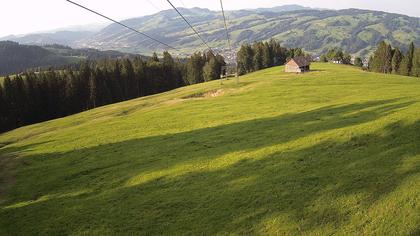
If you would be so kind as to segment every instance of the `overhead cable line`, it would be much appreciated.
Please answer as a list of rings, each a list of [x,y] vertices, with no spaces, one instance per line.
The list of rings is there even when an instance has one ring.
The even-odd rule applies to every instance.
[[[231,52],[233,52],[231,42],[229,33],[227,25],[226,17],[225,14],[222,0],[220,0],[221,10],[222,8],[222,13],[224,21],[224,25],[226,33],[226,36],[229,48]]]
[[[122,23],[104,15],[100,13],[88,8],[70,0],[66,0],[66,1],[75,5],[88,11],[100,16],[113,22],[128,29],[137,33],[156,42],[161,44],[173,50],[180,51],[174,47],[171,46],[166,43],[163,42],[150,36],[147,34],[139,31],[133,28]]]
[[[170,0],[167,0],[167,1],[172,7],[181,17],[194,32],[200,39],[207,48],[214,54],[212,49],[207,43],[201,36],[199,33],[191,24],[179,11],[172,3]]]
[[[229,33],[227,24],[226,17],[223,5],[223,0],[220,0],[220,3],[223,17],[225,30],[226,32],[226,36],[228,44],[231,54],[234,58],[233,58],[235,62],[234,61],[234,66],[236,81],[236,83],[239,83],[238,70],[238,65],[236,59],[236,52],[234,52],[232,47]],[[226,74],[226,79],[227,77],[227,71],[225,72]],[[221,83],[223,83],[223,81],[221,78]]]

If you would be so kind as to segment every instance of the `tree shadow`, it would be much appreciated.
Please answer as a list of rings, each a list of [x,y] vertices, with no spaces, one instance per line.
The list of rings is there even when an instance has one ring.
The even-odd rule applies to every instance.
[[[7,204],[1,205],[0,216],[8,232],[33,233],[68,233],[98,228],[114,233],[123,232],[128,233],[161,234],[171,232],[182,234],[265,234],[265,220],[280,220],[285,225],[277,226],[280,234],[287,224],[295,225],[289,231],[297,233],[312,232],[323,226],[332,225],[337,229],[346,225],[355,211],[344,211],[335,204],[325,204],[326,201],[337,202],[346,197],[360,194],[357,206],[362,210],[368,208],[398,187],[406,178],[420,172],[419,166],[403,173],[397,170],[406,159],[419,154],[420,150],[415,144],[420,138],[416,131],[420,126],[419,122],[406,126],[396,123],[378,133],[354,137],[348,141],[328,140],[300,147],[286,146],[305,137],[371,122],[410,105],[415,102],[394,99],[339,106],[330,106],[296,114],[288,114],[276,117],[247,121],[186,132],[138,139],[69,152],[28,157],[32,164],[20,172],[20,181],[13,190]],[[286,145],[279,151],[273,146]],[[44,196],[49,196],[42,201],[36,201]]]
[[[312,69],[308,72],[324,72],[327,70],[319,69]]]

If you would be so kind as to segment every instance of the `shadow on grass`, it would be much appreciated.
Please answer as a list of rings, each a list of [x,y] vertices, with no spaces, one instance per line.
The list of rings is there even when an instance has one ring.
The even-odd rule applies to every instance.
[[[308,72],[324,72],[327,70],[319,69],[312,69]]]
[[[273,230],[277,233],[292,232],[296,233],[309,232],[329,226],[337,229],[349,223],[350,218],[359,210],[365,210],[394,190],[409,177],[420,172],[419,166],[405,171],[396,171],[404,161],[420,153],[420,147],[415,145],[420,141],[419,122],[406,126],[395,123],[376,133],[353,137],[348,141],[330,140],[317,142],[313,145],[292,146],[300,139],[320,133],[354,126],[373,121],[413,104],[398,100],[385,100],[350,105],[325,107],[297,114],[288,114],[277,117],[247,121],[175,134],[150,137],[69,152],[30,157],[31,165],[22,170],[8,202],[0,211],[1,226],[10,233],[64,234],[94,232],[98,229],[103,233],[128,233],[161,234],[170,232],[184,234],[215,234],[219,233],[258,234]],[[358,194],[357,210],[346,210],[339,204],[342,199]],[[268,223],[275,220],[281,223]]]

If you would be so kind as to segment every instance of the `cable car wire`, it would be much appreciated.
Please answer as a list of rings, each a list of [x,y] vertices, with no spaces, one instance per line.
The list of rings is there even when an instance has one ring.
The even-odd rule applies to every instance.
[[[179,11],[172,3],[170,0],[167,0],[167,1],[172,7],[181,17],[194,32],[200,39],[203,43],[203,45],[204,45],[214,54],[213,50],[212,49],[207,43],[201,36],[199,33],[191,24]]]
[[[225,13],[223,5],[223,1],[221,0],[220,0],[221,10],[222,8],[222,13],[224,21],[224,25],[226,33],[226,36],[229,48],[231,52],[233,51],[232,48],[230,37],[227,24]]]
[[[156,42],[165,46],[169,48],[174,50],[179,51],[177,48],[173,47],[168,44],[161,41],[152,37],[145,33],[139,31],[133,28],[122,23],[104,15],[98,12],[88,8],[82,5],[77,3],[70,0],[65,0],[68,2],[86,10],[100,16],[113,22],[128,29],[137,33]]]

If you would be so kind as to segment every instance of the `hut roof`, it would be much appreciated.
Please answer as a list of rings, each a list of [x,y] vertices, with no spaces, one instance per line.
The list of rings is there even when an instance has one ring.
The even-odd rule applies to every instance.
[[[300,57],[295,57],[291,59],[288,63],[292,62],[293,61],[300,67],[309,66],[310,64],[310,60],[307,58],[303,56],[298,56]]]

